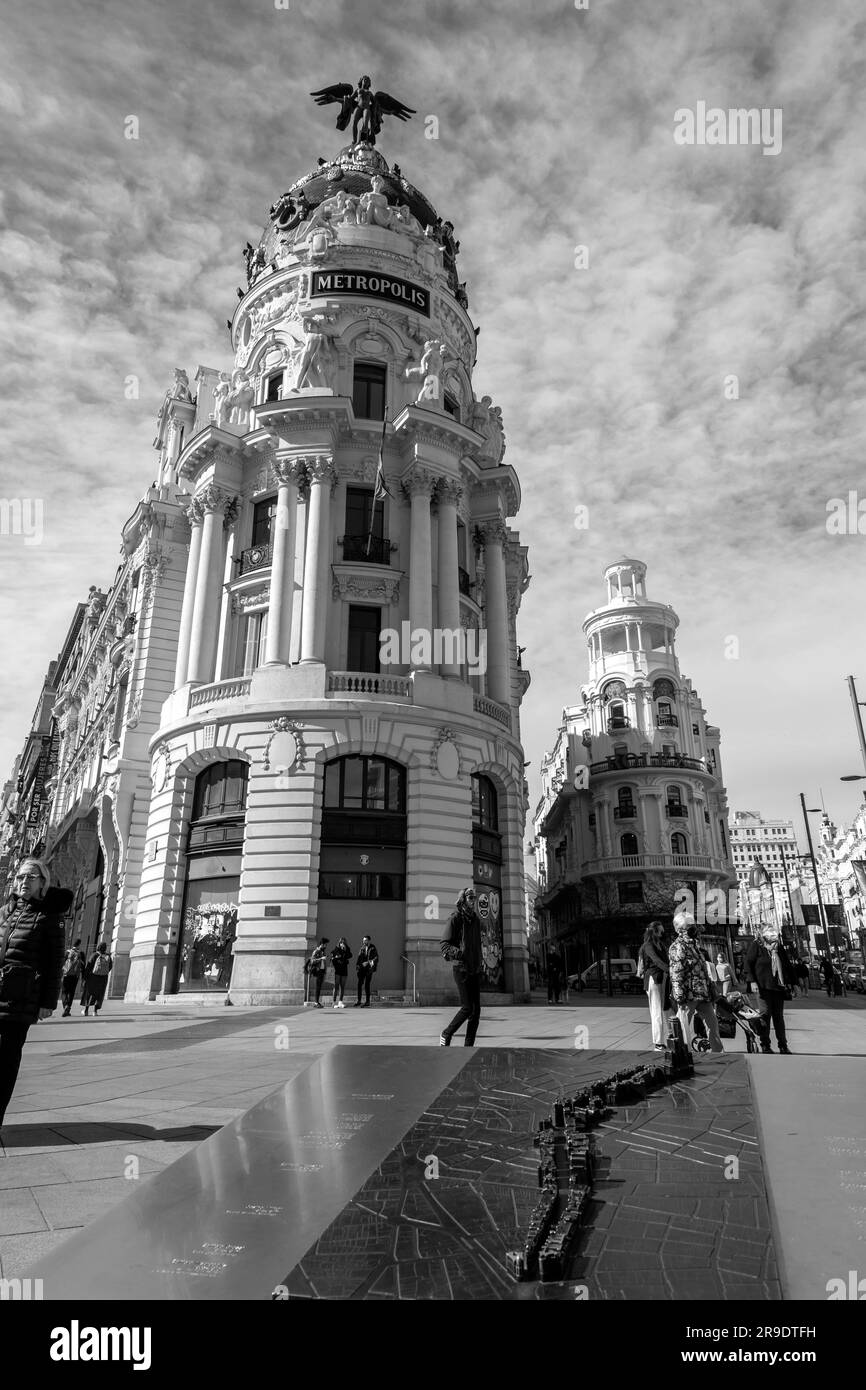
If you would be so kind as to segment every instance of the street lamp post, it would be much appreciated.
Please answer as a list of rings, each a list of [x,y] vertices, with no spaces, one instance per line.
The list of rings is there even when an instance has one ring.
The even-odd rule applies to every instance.
[[[804,794],[800,792],[800,799],[806,832],[809,854],[816,891],[819,914],[819,921],[822,927],[826,944],[825,948],[828,955],[830,947],[829,929],[822,898],[810,827],[807,814],[820,812],[821,808],[806,808]]]
[[[866,766],[866,737],[860,712],[861,706],[865,703],[858,701],[854,676],[848,676],[847,681],[854,711],[861,753],[865,768]],[[844,778],[841,780],[855,780],[852,778]]]

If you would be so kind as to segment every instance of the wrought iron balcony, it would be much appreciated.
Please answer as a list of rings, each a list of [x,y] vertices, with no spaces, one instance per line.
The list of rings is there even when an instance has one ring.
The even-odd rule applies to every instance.
[[[625,717],[614,717],[607,720],[607,732],[610,733],[630,729],[630,721]]]
[[[351,561],[385,565],[390,565],[391,544],[387,538],[357,534],[351,535],[346,534],[342,539],[343,561]]]
[[[241,575],[270,565],[272,557],[272,547],[270,541],[249,547],[241,553],[239,569]]]
[[[679,727],[679,721],[676,715],[659,713],[657,717],[657,727]]]
[[[668,802],[666,806],[667,816],[675,818],[687,818],[688,812],[686,807],[680,803]]]
[[[610,756],[604,760],[591,764],[590,771],[594,774],[639,768],[656,767],[685,769],[705,773],[712,772],[703,761],[676,754],[621,754]]]
[[[628,806],[619,806],[614,808],[613,812],[613,816],[615,820],[634,819],[637,817],[637,811],[634,805]]]

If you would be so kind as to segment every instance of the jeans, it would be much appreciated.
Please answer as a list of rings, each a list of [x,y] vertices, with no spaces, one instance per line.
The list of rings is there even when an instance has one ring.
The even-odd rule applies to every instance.
[[[465,1046],[470,1046],[474,1044],[479,1024],[481,1004],[480,997],[481,974],[466,974],[462,967],[456,965],[453,969],[454,978],[459,992],[461,1008],[441,1034],[449,1041],[454,1033],[466,1022]]]
[[[67,974],[62,977],[61,1000],[63,1012],[66,1013],[70,1011],[73,1003],[75,991],[79,978],[79,974]]]
[[[647,983],[647,992],[651,1021],[653,1044],[664,1044],[665,1038],[664,1000],[666,984],[666,978],[664,976],[659,983],[650,977]]]
[[[710,1000],[690,1000],[678,1006],[678,1015],[682,1028],[686,1044],[690,1049],[695,1036],[693,1022],[695,1014],[700,1014],[706,1026],[711,1050],[715,1052],[723,1052],[724,1048],[719,1033],[717,1019],[714,1006]]]
[[[360,1005],[362,996],[362,988],[366,993],[366,1004],[370,1003],[371,986],[373,971],[368,967],[363,967],[358,973],[358,978],[357,1001]]]
[[[775,1033],[779,1051],[787,1051],[787,1041],[784,1014],[785,994],[780,990],[774,991],[761,992],[757,1004],[761,1017],[757,1022],[761,1034],[762,1050],[770,1050],[770,1032],[771,1022]]]
[[[347,975],[345,974],[335,974],[333,992],[333,1002],[343,1001]]]
[[[561,976],[557,973],[548,975],[548,1003],[558,1003],[560,999],[561,989]]]
[[[11,1098],[19,1071],[23,1047],[30,1024],[4,1021],[0,1023],[0,1124],[2,1124],[7,1106]]]
[[[325,971],[314,972],[313,977],[315,981],[315,1001],[317,1004],[320,1000],[320,997],[325,976]]]

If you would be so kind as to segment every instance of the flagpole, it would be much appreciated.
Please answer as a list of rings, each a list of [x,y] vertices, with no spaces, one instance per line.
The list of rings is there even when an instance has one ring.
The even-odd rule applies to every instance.
[[[384,466],[383,450],[388,422],[386,415],[383,419],[383,429],[380,444],[376,480],[371,507],[371,517],[365,556],[368,560],[371,545],[375,516],[375,510],[380,481],[385,491],[384,484]]]

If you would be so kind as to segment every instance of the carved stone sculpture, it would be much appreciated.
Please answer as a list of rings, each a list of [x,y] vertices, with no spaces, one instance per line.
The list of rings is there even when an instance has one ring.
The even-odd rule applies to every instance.
[[[475,402],[472,409],[471,428],[484,437],[485,442],[479,452],[479,458],[498,465],[504,452],[505,443],[501,409],[493,406],[490,396],[484,396],[480,402]]]
[[[360,223],[364,225],[375,225],[386,228],[390,228],[392,224],[392,211],[389,206],[387,197],[384,191],[385,185],[384,179],[378,174],[371,179],[371,190],[361,195],[358,215]]]
[[[404,375],[406,379],[417,377],[423,378],[423,384],[414,404],[433,402],[442,403],[442,380],[446,357],[451,355],[450,350],[442,340],[436,339],[425,340],[424,351],[418,366],[405,368]]]
[[[176,399],[187,401],[192,400],[187,371],[174,368],[174,382],[172,390],[172,396]]]
[[[337,366],[336,353],[332,343],[337,332],[328,327],[329,319],[323,315],[306,315],[303,320],[306,337],[297,365],[293,389],[318,388],[331,389]]]

